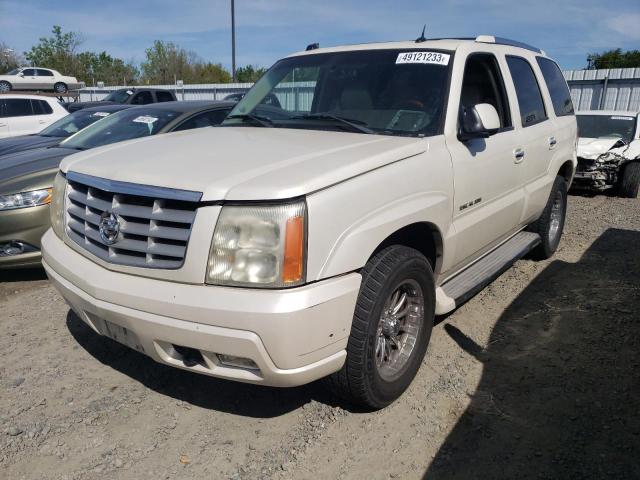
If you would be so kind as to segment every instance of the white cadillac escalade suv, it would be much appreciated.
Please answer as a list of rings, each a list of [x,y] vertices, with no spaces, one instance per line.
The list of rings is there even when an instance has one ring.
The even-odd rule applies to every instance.
[[[278,61],[241,100],[221,126],[136,140],[76,154],[62,162],[51,207],[52,227],[43,238],[43,261],[47,274],[80,318],[99,334],[110,337],[164,364],[226,379],[283,387],[303,384],[323,377],[333,390],[349,400],[371,408],[387,406],[407,388],[424,359],[435,316],[452,311],[528,252],[545,259],[558,247],[564,224],[567,191],[576,167],[576,124],[568,88],[557,65],[537,48],[484,35],[475,39],[440,39],[309,49]]]

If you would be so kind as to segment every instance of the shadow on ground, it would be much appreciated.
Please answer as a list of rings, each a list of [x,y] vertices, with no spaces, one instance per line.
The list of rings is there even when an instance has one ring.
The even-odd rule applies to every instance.
[[[555,261],[546,268],[507,309],[497,322],[486,349],[479,346],[461,330],[449,324],[444,327],[460,347],[484,364],[483,376],[469,406],[448,437],[425,474],[424,479],[448,479],[558,478],[562,479],[611,478],[621,479],[640,478],[640,293],[640,232],[609,229],[593,244],[576,265]]]
[[[146,356],[105,337],[98,335],[70,310],[66,320],[68,329],[79,345],[100,362],[140,382],[155,392],[205,408],[246,416],[260,418],[276,417],[294,410],[313,400],[334,406],[338,403],[316,383],[294,388],[280,389],[240,383],[219,379],[174,368],[157,363]],[[351,408],[345,405],[340,405],[345,408]]]
[[[46,274],[43,268],[40,267],[36,268],[16,269],[0,270],[0,282],[18,282],[40,280],[46,280],[47,278]]]

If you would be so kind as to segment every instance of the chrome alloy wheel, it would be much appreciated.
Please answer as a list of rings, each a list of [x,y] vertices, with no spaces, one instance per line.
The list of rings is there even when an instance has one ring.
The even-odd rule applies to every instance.
[[[378,372],[383,379],[390,382],[399,378],[403,372],[416,345],[420,330],[424,321],[424,298],[422,290],[418,282],[412,279],[406,279],[394,288],[384,305],[377,329],[375,348],[375,362]]]
[[[564,198],[562,192],[558,190],[555,195],[554,202],[550,214],[549,237],[548,239],[550,243],[554,242],[558,236],[561,224],[564,217],[564,211],[565,207]]]

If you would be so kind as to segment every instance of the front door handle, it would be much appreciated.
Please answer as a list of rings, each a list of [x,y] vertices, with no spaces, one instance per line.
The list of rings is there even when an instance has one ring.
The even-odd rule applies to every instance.
[[[557,144],[557,142],[556,138],[552,136],[553,137],[549,137],[548,142],[550,150],[551,149],[555,148]]]
[[[525,151],[523,149],[519,148],[515,150],[514,149],[514,153],[515,163],[517,164],[521,163],[524,159],[525,155]]]

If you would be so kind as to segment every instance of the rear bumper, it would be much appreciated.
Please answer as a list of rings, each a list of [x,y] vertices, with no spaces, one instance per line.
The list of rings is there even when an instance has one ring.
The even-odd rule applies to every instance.
[[[43,237],[43,264],[51,280],[80,318],[99,334],[114,337],[112,324],[123,328],[128,339],[122,342],[161,363],[205,374],[239,381],[284,387],[305,384],[341,369],[346,356],[345,350],[361,278],[359,274],[352,274],[293,289],[272,291],[183,284],[134,276],[107,270],[84,257],[65,245],[51,230]],[[250,369],[226,366],[221,363],[218,354],[229,355],[252,360],[258,368]],[[197,350],[203,357],[199,363],[189,366],[175,349],[175,345]]]

